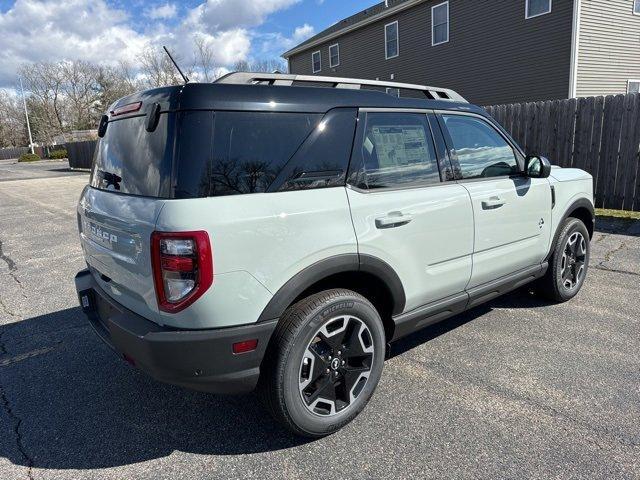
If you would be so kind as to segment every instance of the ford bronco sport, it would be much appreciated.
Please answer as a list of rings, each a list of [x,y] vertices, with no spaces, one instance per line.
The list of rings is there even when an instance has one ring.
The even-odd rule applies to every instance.
[[[370,399],[380,379],[388,344],[406,335],[536,280],[538,290],[555,302],[574,298],[586,279],[594,221],[592,178],[582,170],[551,167],[545,158],[527,155],[488,114],[449,89],[372,81],[273,74],[232,73],[212,84],[190,84],[151,90],[120,99],[102,119],[90,183],[83,192],[78,207],[78,228],[88,268],[76,275],[79,302],[99,336],[124,359],[160,381],[217,393],[245,393],[256,389],[271,414],[296,434],[314,437],[330,434],[354,419]],[[385,93],[385,88],[400,89],[401,98]]]

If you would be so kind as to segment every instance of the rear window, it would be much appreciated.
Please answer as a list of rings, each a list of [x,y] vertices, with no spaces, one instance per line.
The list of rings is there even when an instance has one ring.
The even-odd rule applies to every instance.
[[[91,184],[95,188],[128,194],[153,197],[167,198],[171,197],[171,181],[173,140],[175,113],[160,115],[159,124],[154,132],[146,132],[146,116],[131,117],[110,121],[105,135],[98,143],[95,153]]]

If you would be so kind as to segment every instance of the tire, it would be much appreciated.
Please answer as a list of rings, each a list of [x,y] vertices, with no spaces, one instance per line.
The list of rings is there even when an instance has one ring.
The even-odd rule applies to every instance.
[[[258,394],[266,408],[275,419],[296,435],[313,438],[322,437],[334,433],[353,420],[364,408],[374,392],[382,373],[386,346],[384,328],[379,314],[370,302],[362,296],[352,291],[341,289],[332,289],[315,294],[300,301],[286,310],[273,335],[263,362],[258,387]]]
[[[580,219],[568,217],[560,227],[560,233],[553,248],[553,253],[549,262],[549,268],[539,284],[540,292],[548,299],[557,302],[566,302],[575,296],[581,289],[587,274],[590,255],[590,242],[588,230]]]

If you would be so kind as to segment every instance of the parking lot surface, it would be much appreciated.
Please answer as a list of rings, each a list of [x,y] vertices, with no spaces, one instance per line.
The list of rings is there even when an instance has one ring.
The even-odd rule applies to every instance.
[[[169,478],[290,478],[393,479],[416,478],[586,478],[593,479],[640,478],[640,222],[601,219],[593,243],[591,268],[583,291],[569,303],[552,306],[521,290],[414,335],[394,346],[377,392],[361,416],[339,433],[318,441],[305,441],[289,435],[269,418],[254,397],[220,397],[160,384],[122,362],[96,337],[78,308],[72,277],[84,266],[76,231],[75,204],[89,176],[68,171],[62,162],[24,166],[0,161],[0,479]]]

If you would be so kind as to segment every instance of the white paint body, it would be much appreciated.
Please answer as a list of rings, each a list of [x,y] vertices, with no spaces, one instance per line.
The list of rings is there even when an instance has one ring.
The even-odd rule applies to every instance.
[[[402,281],[406,296],[405,312],[542,262],[551,247],[551,239],[568,207],[579,198],[593,199],[592,177],[582,170],[554,168],[549,179],[501,178],[470,182],[451,182],[434,186],[365,193],[346,187],[303,191],[182,200],[165,200],[134,197],[88,188],[84,191],[78,207],[82,247],[99,285],[111,296],[130,310],[159,324],[187,329],[217,328],[255,323],[275,293],[296,274],[318,261],[341,254],[369,254],[390,264]],[[149,244],[152,231],[188,231],[207,230],[212,244],[215,274],[213,286],[191,306],[175,315],[159,311],[154,290]],[[411,216],[411,222],[398,228],[382,229],[376,227],[376,220],[398,212]],[[504,202],[500,207],[484,209],[482,203],[497,198]],[[550,186],[555,186],[556,204],[552,210]],[[96,230],[107,233],[106,239],[97,238]]]

